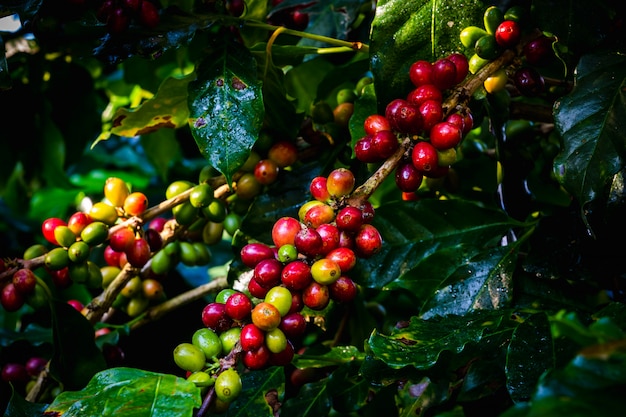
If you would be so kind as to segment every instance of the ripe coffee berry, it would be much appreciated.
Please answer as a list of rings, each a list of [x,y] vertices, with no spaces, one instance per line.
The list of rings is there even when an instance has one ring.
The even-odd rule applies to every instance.
[[[495,32],[495,37],[496,41],[501,47],[505,48],[509,48],[513,47],[519,43],[521,36],[521,30],[517,22],[510,20],[505,20],[498,26]]]
[[[225,308],[226,314],[234,320],[240,321],[243,320],[249,316],[252,310],[252,303],[249,297],[245,294],[240,292],[236,292],[230,296],[227,300],[225,304]]]
[[[273,160],[269,159],[262,159],[256,164],[253,172],[256,179],[260,184],[267,185],[272,183],[276,181],[278,177],[280,170],[277,164]]]
[[[311,182],[309,186],[309,190],[313,198],[318,201],[322,202],[326,202],[330,200],[330,195],[327,189],[327,178],[323,176],[316,176]]]
[[[458,126],[448,122],[441,122],[432,127],[430,131],[430,141],[433,147],[439,150],[452,148],[458,145],[462,139],[462,129],[458,127]]]
[[[423,121],[418,107],[404,99],[395,99],[386,106],[385,117],[388,119],[393,130],[405,134],[419,134],[423,128]]]
[[[540,95],[544,91],[545,85],[545,81],[539,72],[533,68],[525,67],[517,70],[513,77],[515,85],[521,95],[532,97]]]
[[[353,250],[349,248],[343,247],[338,247],[327,254],[325,257],[334,261],[338,264],[343,274],[344,273],[352,269],[356,264],[356,256]]]
[[[438,164],[438,157],[436,148],[429,142],[421,141],[416,143],[412,151],[412,161],[414,166],[421,172],[428,172],[434,169]]]
[[[319,226],[316,230],[322,239],[322,247],[320,251],[320,255],[325,255],[334,249],[339,247],[340,235],[339,229],[334,225],[327,223]]]
[[[372,114],[367,117],[364,122],[364,129],[367,135],[373,135],[380,131],[387,130],[391,130],[391,126],[388,120],[384,116],[377,114]]]
[[[423,60],[418,60],[412,64],[409,70],[409,76],[412,83],[417,87],[426,84],[432,84],[432,79],[433,65],[429,61]]]
[[[278,327],[281,321],[281,315],[279,310],[274,305],[264,301],[256,305],[253,309],[251,313],[251,318],[253,323],[262,330],[269,331],[273,329]]]
[[[399,146],[398,140],[394,133],[390,130],[382,130],[372,135],[371,142],[373,151],[377,154],[379,159],[386,159],[390,157],[397,150]]]
[[[206,305],[203,310],[201,316],[203,324],[207,327],[219,333],[225,331],[232,326],[233,322],[226,312],[225,304],[213,302]]]
[[[465,79],[469,72],[469,62],[466,56],[462,54],[458,53],[452,53],[446,58],[455,64],[456,70],[456,75],[455,84],[459,84]]]
[[[423,175],[420,170],[415,167],[412,162],[406,161],[400,163],[396,169],[395,176],[395,182],[398,189],[404,192],[415,192],[420,186],[423,180]]]
[[[132,216],[137,216],[143,213],[148,207],[148,200],[144,193],[138,192],[133,192],[127,196],[124,202],[123,208],[125,213]]]
[[[274,223],[272,230],[272,239],[275,246],[279,247],[285,244],[294,244],[294,240],[295,236],[301,229],[301,225],[299,221],[293,218],[289,217],[282,217]]]
[[[303,336],[306,330],[306,320],[302,314],[298,312],[294,312],[288,314],[283,317],[281,323],[279,327],[288,338],[293,340]]]
[[[346,303],[351,301],[356,297],[358,289],[356,285],[352,279],[343,275],[334,282],[329,285],[330,297],[334,300],[341,303]]]
[[[552,48],[553,39],[543,35],[530,41],[524,46],[523,53],[527,63],[531,65],[542,66],[547,64],[554,55],[554,52]]]
[[[281,275],[281,281],[284,286],[293,291],[300,291],[310,284],[312,280],[311,271],[309,265],[303,261],[297,260],[287,264],[282,270]]]
[[[351,171],[345,168],[337,168],[330,172],[327,178],[327,189],[331,197],[338,198],[349,195],[354,189],[356,182],[354,175]]]
[[[280,140],[272,145],[268,151],[268,159],[272,160],[279,168],[284,168],[293,165],[298,159],[298,150],[296,146],[293,142],[285,140]]]
[[[270,358],[270,352],[268,348],[264,345],[255,350],[245,351],[242,360],[244,365],[249,369],[254,370],[258,370],[262,369],[267,366]]]
[[[369,224],[364,224],[355,238],[355,253],[364,258],[370,257],[379,252],[382,248],[382,238],[378,230],[373,226]]]
[[[439,59],[433,63],[432,78],[432,82],[435,86],[441,90],[445,90],[450,88],[456,84],[457,75],[456,72],[456,65],[451,61],[446,58],[441,58],[443,59]]]
[[[431,84],[426,84],[412,90],[407,96],[407,101],[415,105],[419,106],[423,103],[428,100],[432,100],[440,102],[444,101],[443,100],[443,96],[441,90],[435,86]]]
[[[357,141],[354,148],[355,156],[359,161],[366,163],[373,163],[381,161],[382,159],[375,151],[372,145],[372,135],[366,135]]]
[[[261,261],[266,259],[270,259],[274,258],[274,252],[272,248],[265,244],[257,242],[253,242],[246,245],[241,249],[240,254],[241,260],[243,264],[250,268],[254,268]]]
[[[362,224],[363,224],[362,213],[358,208],[351,206],[346,206],[338,212],[335,220],[338,228],[342,230],[353,232],[359,231]]]
[[[240,335],[240,342],[241,346],[244,351],[253,351],[258,349],[264,344],[265,338],[265,332],[252,323],[250,323],[243,326]]]
[[[420,105],[419,110],[423,120],[423,126],[424,130],[430,131],[433,126],[438,123],[442,121],[443,115],[443,111],[441,102],[433,100],[427,100]]]
[[[280,261],[274,258],[269,259],[265,259],[259,262],[255,267],[253,276],[257,283],[263,287],[268,289],[280,283],[281,276],[281,272],[283,267]]]

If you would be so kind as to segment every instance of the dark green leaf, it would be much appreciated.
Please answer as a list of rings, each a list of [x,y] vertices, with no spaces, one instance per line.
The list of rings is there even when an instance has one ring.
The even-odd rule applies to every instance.
[[[356,361],[351,361],[341,366],[330,374],[328,381],[328,389],[332,394],[333,408],[341,412],[346,412],[357,411],[366,404],[369,391],[369,384],[358,374],[359,366]]]
[[[529,401],[539,379],[544,372],[554,367],[554,352],[549,320],[545,313],[537,313],[524,320],[514,331],[507,351],[506,370],[506,383],[509,394],[514,402]]]
[[[201,406],[200,390],[193,383],[172,375],[168,375],[128,368],[112,368],[96,374],[82,391],[65,391],[59,395],[46,411],[48,413],[58,412],[68,417],[101,416],[126,416],[131,417],[166,416],[177,417],[192,416],[193,408]]]
[[[247,49],[232,41],[223,41],[212,53],[208,54],[197,70],[197,79],[189,84],[189,102],[190,116],[189,125],[200,151],[210,164],[226,176],[228,183],[232,183],[232,175],[244,164],[257,137],[263,121],[264,111],[261,87],[257,79],[257,67],[254,59]]]
[[[333,348],[328,352],[318,355],[307,354],[303,357],[297,355],[294,359],[294,365],[299,368],[324,367],[346,363],[353,361],[361,357],[361,354],[355,346],[338,346]]]
[[[370,50],[372,71],[376,82],[376,90],[380,108],[384,109],[387,103],[396,98],[404,98],[412,87],[407,72],[414,61],[422,59],[432,62],[436,59],[452,52],[464,50],[459,37],[461,29],[471,25],[482,26],[482,17],[487,3],[477,0],[454,0],[443,2],[428,0],[411,1],[399,0],[386,0],[377,2],[376,14],[372,27]]]
[[[347,38],[349,26],[354,20],[361,4],[361,0],[342,0],[338,1],[332,0],[319,0],[305,9],[311,16],[307,32],[315,34],[343,40]],[[298,45],[324,47],[329,45],[319,41],[307,38],[303,38]]]
[[[151,161],[162,180],[167,181],[168,169],[182,158],[180,145],[173,130],[169,129],[161,129],[148,135],[141,135],[142,146],[146,153],[147,158]]]
[[[624,87],[626,76],[626,56],[615,54],[595,54],[582,57],[577,68],[575,87],[572,92],[555,104],[555,116],[556,126],[563,139],[562,151],[555,160],[555,170],[562,185],[583,204],[596,199],[606,200],[609,185],[613,177],[625,164],[626,140],[622,133],[626,126],[626,94]]]
[[[16,393],[13,387],[11,387],[11,392],[12,394],[7,406],[3,416],[8,417],[29,417],[39,415],[43,415],[43,413],[46,409],[46,405],[34,403],[29,401],[26,401],[23,397]]]
[[[359,260],[355,269],[355,277],[362,286],[381,288],[402,277],[408,273],[427,257],[440,250],[463,244],[457,248],[464,252],[469,247],[476,245],[480,248],[488,248],[498,244],[502,236],[511,228],[522,224],[510,218],[502,211],[485,207],[468,201],[424,199],[416,202],[393,202],[377,208],[374,223],[382,235],[384,243],[382,251],[369,259]],[[465,257],[465,253],[461,252],[458,256]]]
[[[368,340],[368,345],[375,357],[386,363],[389,367],[397,369],[407,366],[412,366],[418,369],[428,369],[435,365],[443,351],[448,351],[457,354],[463,351],[469,343],[477,343],[486,335],[493,332],[500,326],[508,332],[513,324],[510,320],[503,322],[506,313],[499,311],[477,311],[463,316],[455,316],[437,317],[427,320],[423,320],[416,317],[412,318],[407,327],[397,329],[387,336],[382,334],[375,330]]]
[[[66,302],[53,302],[53,334],[55,351],[50,363],[50,371],[69,390],[82,389],[95,374],[106,368],[106,363],[102,354],[95,344],[93,334],[93,328],[86,318]]]
[[[229,407],[227,414],[230,417],[260,417],[264,416],[271,417],[274,415],[273,411],[277,404],[278,399],[283,396],[284,382],[284,370],[280,367],[271,367],[262,371],[246,372],[241,375],[243,387],[243,391]]]
[[[331,408],[331,399],[325,379],[320,381],[303,385],[296,396],[289,399],[284,403],[281,409],[281,414],[287,416],[312,417],[327,416]]]

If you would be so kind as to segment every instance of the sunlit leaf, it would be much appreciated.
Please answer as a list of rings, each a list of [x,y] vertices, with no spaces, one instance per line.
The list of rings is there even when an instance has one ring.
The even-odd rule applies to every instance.
[[[47,413],[61,413],[65,416],[115,416],[144,417],[160,415],[165,416],[193,416],[193,409],[201,406],[200,390],[193,383],[172,375],[162,374],[127,368],[112,368],[101,372],[95,375],[84,389],[80,391],[66,391],[60,394],[48,408]]]
[[[263,121],[264,111],[261,87],[257,79],[257,68],[255,60],[245,48],[234,42],[224,41],[205,57],[197,71],[197,79],[189,84],[189,104],[190,114],[189,125],[201,153],[209,162],[214,167],[226,176],[228,182],[232,183],[232,176],[243,164],[248,157],[251,148],[256,140]]]

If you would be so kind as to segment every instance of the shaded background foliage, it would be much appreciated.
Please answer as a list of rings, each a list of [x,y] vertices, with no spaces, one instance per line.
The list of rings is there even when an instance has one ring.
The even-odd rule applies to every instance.
[[[332,104],[338,88],[369,73],[375,81],[357,101],[348,136],[336,136],[337,142],[282,176],[253,201],[235,238],[217,247],[213,267],[227,266],[230,281],[239,277],[236,249],[252,238],[268,242],[271,225],[280,216],[294,214],[308,198],[308,181],[338,165],[350,167],[362,183],[374,169],[353,161],[350,145],[362,135],[362,120],[409,90],[408,67],[417,59],[433,60],[454,51],[466,53],[457,36],[464,26],[480,25],[486,6],[529,5],[536,26],[558,38],[559,60],[545,69],[546,75],[569,82],[574,88],[529,101],[533,106],[547,106],[555,126],[546,135],[544,122],[513,115],[511,110],[523,100],[511,96],[478,97],[470,103],[479,127],[464,140],[464,157],[454,165],[458,183],[428,190],[419,202],[403,202],[391,179],[386,180],[371,198],[377,208],[375,222],[386,242],[381,254],[359,262],[354,279],[363,287],[354,305],[323,313],[327,332],[311,329],[308,355],[295,359],[294,367],[318,369],[323,378],[295,390],[280,367],[244,374],[244,394],[231,406],[228,415],[273,415],[264,394],[275,388],[283,400],[281,415],[393,415],[589,415],[616,415],[621,412],[620,393],[626,384],[624,287],[626,274],[619,244],[624,233],[624,122],[626,118],[623,14],[617,0],[592,5],[566,0],[522,2],[448,1],[377,1],[374,14],[371,1],[317,1],[306,6],[312,18],[305,32],[341,39],[360,40],[370,45],[369,53],[314,55],[321,41],[280,34],[267,57],[268,32],[258,25],[242,25],[230,16],[180,1],[163,1],[164,15],[157,33],[137,29],[115,39],[79,9],[58,8],[50,1],[20,1],[0,6],[2,16],[17,12],[25,25],[22,33],[1,32],[6,47],[30,33],[37,52],[4,55],[0,94],[2,134],[0,154],[0,235],[3,258],[20,257],[27,245],[43,241],[38,228],[46,217],[68,217],[84,197],[99,198],[105,178],[117,175],[159,202],[168,183],[180,179],[195,181],[207,162],[230,179],[245,161],[265,120],[278,135],[294,137],[312,104],[323,99]],[[27,310],[23,317],[0,312],[5,327],[0,334],[2,361],[24,349],[56,354],[53,369],[71,391],[51,408],[72,415],[71,404],[81,399],[88,404],[108,387],[124,380],[137,390],[150,388],[156,378],[180,395],[170,401],[190,413],[200,398],[194,387],[170,375],[181,375],[170,359],[173,348],[199,327],[203,302],[195,303],[143,329],[118,338],[127,353],[126,367],[103,374],[100,353],[75,344],[93,337],[80,323],[65,335],[54,325],[82,319],[61,306],[50,319]],[[255,88],[255,96],[212,95],[214,102],[203,101],[214,79],[234,75]],[[167,293],[176,294],[207,280],[206,271],[177,270]],[[245,16],[260,21],[302,1],[286,0],[274,8],[263,1],[249,1]],[[27,403],[3,386],[2,404],[8,416],[46,407]],[[186,120],[213,111],[228,122],[211,126],[217,140]],[[340,347],[326,343],[338,329],[345,314],[350,319]],[[207,57],[222,66],[211,72],[199,71],[198,63]],[[159,129],[154,116],[171,116],[174,126]],[[496,158],[484,152],[471,156],[471,143],[494,150]],[[55,294],[60,300],[91,295],[70,291]],[[244,111],[215,110],[225,102],[233,102]],[[71,372],[84,364],[92,368],[79,376]],[[169,102],[167,114],[154,111],[162,102]],[[233,38],[230,25],[238,26],[240,38]],[[138,404],[163,397],[159,391]],[[10,330],[21,319],[21,332]]]

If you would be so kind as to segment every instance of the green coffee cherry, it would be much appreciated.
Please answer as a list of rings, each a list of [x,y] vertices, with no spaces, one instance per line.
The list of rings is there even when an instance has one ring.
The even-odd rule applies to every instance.
[[[221,338],[211,329],[207,328],[201,328],[196,330],[192,337],[192,344],[200,349],[204,354],[207,360],[211,360],[220,356],[223,351]]]
[[[79,263],[70,263],[68,267],[68,272],[69,276],[74,283],[78,283],[82,284],[87,282],[89,278],[89,268],[87,262],[83,262]]]
[[[81,233],[81,239],[86,243],[91,246],[96,246],[100,244],[105,242],[108,237],[108,233],[109,227],[105,223],[98,221],[94,221],[86,226]]]
[[[70,261],[75,262],[81,262],[85,261],[89,257],[91,248],[86,242],[82,241],[76,241],[68,247],[68,254]]]
[[[482,37],[476,42],[475,47],[475,52],[479,57],[490,61],[496,59],[500,55],[502,51],[496,40],[494,35],[489,35],[489,34]]]
[[[339,104],[347,102],[353,103],[356,100],[357,96],[354,89],[350,88],[343,88],[338,91],[336,97],[337,103]]]
[[[69,265],[70,262],[67,250],[61,247],[58,247],[51,250],[46,254],[44,259],[44,263],[46,267],[52,270],[59,270],[64,268]]]
[[[224,224],[220,222],[219,223],[211,221],[208,221],[203,228],[202,237],[203,242],[208,245],[214,245],[220,242],[222,239],[224,228]]]
[[[166,199],[170,199],[193,187],[194,185],[191,181],[178,180],[180,181],[175,181],[169,184],[166,190]]]
[[[525,23],[528,16],[528,13],[526,8],[522,6],[516,5],[518,6],[513,6],[506,10],[503,17],[503,20],[509,20],[514,21],[521,25]]]
[[[206,207],[214,200],[213,189],[209,184],[205,183],[201,183],[193,188],[189,197],[189,201],[193,207],[199,208]]]
[[[103,279],[103,275],[101,270],[99,266],[95,263],[91,261],[87,261],[88,270],[89,272],[86,284],[87,287],[94,289],[102,287]]]
[[[187,380],[194,383],[196,387],[203,388],[207,388],[213,386],[215,382],[215,379],[211,377],[208,373],[202,371],[198,371],[191,374],[187,377]]]
[[[223,222],[226,216],[227,212],[226,205],[222,200],[218,199],[213,199],[208,205],[202,208],[202,212],[205,217],[210,221],[219,223]]]
[[[185,202],[174,207],[172,210],[174,217],[178,224],[186,226],[190,225],[197,220],[199,210],[195,207],[188,201]]]
[[[139,295],[140,296],[135,296],[131,298],[126,305],[126,313],[131,317],[137,317],[147,309],[149,305],[149,300],[143,296]]]
[[[217,398],[228,403],[234,400],[241,393],[243,386],[240,376],[233,368],[227,369],[220,373],[216,379],[214,388]]]
[[[221,333],[220,333],[219,337],[221,341],[222,347],[222,355],[228,355],[235,346],[239,340],[241,332],[241,327],[233,327]]]
[[[54,234],[55,238],[59,244],[59,245],[67,248],[75,242],[76,242],[76,236],[72,230],[68,226],[58,225],[54,230]]]
[[[175,363],[183,370],[193,372],[197,372],[202,370],[205,364],[205,356],[201,349],[191,343],[180,343],[174,350],[173,354]]]
[[[33,259],[37,257],[42,256],[47,252],[47,250],[45,246],[41,244],[35,244],[26,249],[23,255],[23,260],[28,260]]]
[[[494,34],[498,26],[502,23],[504,19],[504,15],[502,11],[496,6],[490,6],[485,10],[483,18],[485,30],[486,30],[488,34]]]
[[[483,36],[488,34],[485,30],[479,27],[475,26],[468,26],[461,31],[460,36],[461,43],[467,48],[473,48],[478,40]]]
[[[171,270],[174,265],[172,258],[168,255],[164,249],[162,249],[155,253],[151,261],[150,267],[153,272],[158,275],[166,273]]]
[[[468,64],[470,73],[475,74],[488,63],[489,63],[489,60],[481,58],[476,54],[475,54],[470,57]]]
[[[211,261],[212,257],[211,252],[205,243],[201,242],[193,242],[192,244],[194,249],[196,253],[196,265],[207,265]]]
[[[196,251],[191,243],[184,241],[180,241],[180,249],[179,253],[180,257],[180,261],[185,265],[189,266],[193,266],[197,265],[197,258]]]

